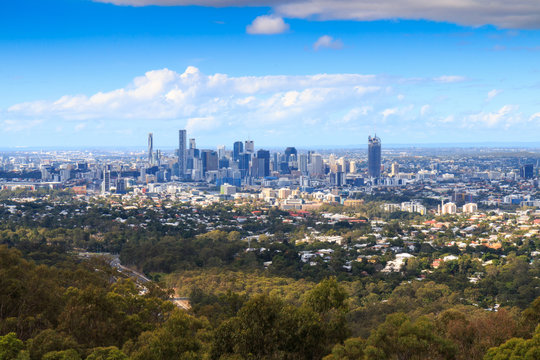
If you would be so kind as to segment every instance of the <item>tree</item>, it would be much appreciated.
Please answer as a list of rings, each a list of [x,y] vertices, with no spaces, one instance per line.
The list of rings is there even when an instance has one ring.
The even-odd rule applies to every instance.
[[[426,359],[454,359],[455,355],[455,348],[451,342],[435,334],[435,327],[432,321],[425,317],[421,317],[415,321],[411,321],[409,317],[402,313],[396,313],[387,316],[386,321],[373,331],[367,341],[366,345],[367,359],[374,358],[395,359],[399,360]]]
[[[130,341],[126,343],[123,350],[134,360],[159,360],[196,359],[200,358],[201,343],[197,337],[197,331],[203,327],[203,323],[182,311],[176,310],[171,315],[169,319],[159,328],[153,331],[147,331],[142,333],[136,341]]]
[[[500,346],[489,349],[483,360],[533,360],[540,359],[540,324],[536,329],[535,335],[531,339],[527,340],[520,338],[512,338]]]
[[[28,358],[26,353],[24,351],[24,343],[19,339],[17,337],[15,333],[9,333],[3,336],[0,336],[0,360],[22,360]]]
[[[344,344],[337,344],[332,348],[332,353],[324,358],[324,360],[357,360],[364,359],[365,355],[365,340],[361,338],[352,338],[345,340]]]
[[[69,349],[67,350],[57,351],[53,351],[48,353],[43,356],[42,360],[81,360],[81,357],[77,351],[73,349]]]
[[[336,343],[344,341],[347,337],[349,333],[346,317],[348,310],[348,306],[346,302],[348,295],[345,289],[337,282],[336,278],[332,277],[321,282],[316,286],[307,294],[304,306],[312,310],[319,315],[319,318],[325,329],[326,334],[325,341],[328,347]]]
[[[86,358],[86,360],[128,360],[128,356],[116,347],[112,346],[113,347],[102,347],[94,348],[90,354]]]
[[[47,353],[54,351],[59,351],[71,349],[78,349],[79,345],[72,337],[58,332],[52,329],[45,329],[33,338],[29,340],[27,345],[31,359],[40,360]]]

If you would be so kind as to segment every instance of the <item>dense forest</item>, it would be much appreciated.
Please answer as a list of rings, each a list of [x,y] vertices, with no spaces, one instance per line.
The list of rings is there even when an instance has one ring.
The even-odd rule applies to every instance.
[[[360,218],[378,216],[386,221],[379,231],[392,240],[392,246],[405,247],[414,255],[400,273],[381,273],[380,269],[393,259],[392,254],[364,254],[377,262],[353,262],[348,270],[344,259],[356,257],[357,249],[375,243],[366,222],[327,224],[319,212],[295,225],[285,221],[289,213],[268,209],[264,218],[250,219],[256,207],[232,207],[226,203],[202,208],[182,206],[126,210],[98,201],[91,204],[73,201],[53,204],[47,200],[40,203],[7,202],[0,209],[0,353],[0,359],[384,359],[540,359],[540,268],[528,255],[537,248],[537,239],[499,250],[470,248],[460,250],[445,244],[455,234],[442,229],[430,243],[404,244],[399,236],[411,231],[412,218],[380,213],[378,204],[355,210]],[[154,282],[141,282],[118,270],[111,255],[83,257],[81,251],[105,251],[118,256],[122,263],[145,273]],[[342,236],[349,246],[325,243],[294,243],[305,236],[309,227],[323,234]],[[332,258],[317,257],[314,264],[302,262],[299,253],[316,251],[323,247],[333,251]],[[446,262],[436,269],[429,267],[434,258],[459,253],[459,259]],[[190,299],[191,309],[178,309],[171,300],[173,294]],[[485,272],[473,282],[470,278],[481,271]],[[480,237],[484,230],[481,226],[474,230]],[[235,220],[239,217],[245,217],[241,225]],[[491,265],[483,266],[478,258]]]

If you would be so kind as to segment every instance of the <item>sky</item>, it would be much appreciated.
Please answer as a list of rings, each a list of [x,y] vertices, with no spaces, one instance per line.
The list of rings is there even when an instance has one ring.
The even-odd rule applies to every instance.
[[[235,140],[253,139],[257,147],[301,147],[366,146],[368,135],[376,133],[384,144],[515,143],[540,142],[540,2],[534,0],[378,0],[127,0],[28,0],[0,2],[0,147],[90,147],[145,146],[148,132],[153,132],[155,148],[176,146],[178,129],[184,129],[202,146],[232,145]]]

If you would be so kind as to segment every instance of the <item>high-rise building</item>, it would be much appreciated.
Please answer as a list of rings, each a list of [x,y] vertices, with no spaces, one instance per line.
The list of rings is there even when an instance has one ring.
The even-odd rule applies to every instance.
[[[203,173],[204,175],[208,171],[218,170],[218,156],[216,151],[210,150],[202,150],[201,152],[202,166]]]
[[[308,171],[311,177],[312,176],[319,176],[324,174],[324,165],[323,160],[321,155],[313,153],[311,156],[312,161],[309,163],[308,167]]]
[[[391,172],[390,176],[395,177],[399,175],[399,164],[395,162],[391,164]]]
[[[195,138],[190,138],[189,141],[189,149],[196,149],[196,142]]]
[[[180,178],[184,178],[186,171],[186,158],[187,160],[186,151],[186,130],[179,130],[179,139],[178,160],[178,174]]]
[[[474,213],[478,211],[478,207],[476,203],[468,203],[463,206],[463,213]]]
[[[350,169],[350,173],[354,174],[358,172],[357,163],[356,161],[351,161],[349,165]]]
[[[233,145],[233,160],[235,161],[239,161],[240,155],[244,151],[243,148],[243,143],[240,141],[236,141]]]
[[[238,167],[241,173],[241,177],[244,178],[247,174],[249,169],[251,158],[251,154],[247,153],[241,153],[239,157],[239,163]]]
[[[381,170],[381,140],[375,135],[374,137],[368,136],[368,173],[369,177],[374,178],[380,178]]]
[[[102,183],[101,188],[102,193],[109,192],[110,190],[111,181],[110,177],[111,175],[110,170],[106,169],[103,172],[103,179]]]
[[[455,203],[451,202],[444,204],[441,207],[441,213],[442,215],[447,214],[453,214],[457,213],[457,207]]]
[[[304,154],[300,154],[299,157],[298,166],[299,164],[299,169],[303,175],[307,174],[308,168],[308,155]]]
[[[520,169],[520,177],[524,179],[532,179],[534,176],[534,172],[533,165],[531,164],[525,164],[527,165],[522,165]]]
[[[245,150],[243,150],[247,153],[254,153],[254,142],[251,140],[246,140],[245,143]]]
[[[295,147],[287,147],[285,150],[285,161],[288,162],[292,160],[291,158],[294,156],[295,160],[297,156],[297,151]]]
[[[266,150],[258,150],[257,154],[257,158],[259,159],[263,159],[263,170],[262,172],[265,177],[270,175],[270,152]]]
[[[153,159],[153,133],[149,133],[148,136],[148,162],[151,163],[152,163]]]
[[[226,151],[226,146],[224,145],[220,145],[217,147],[218,157],[220,159],[221,159],[225,157]]]

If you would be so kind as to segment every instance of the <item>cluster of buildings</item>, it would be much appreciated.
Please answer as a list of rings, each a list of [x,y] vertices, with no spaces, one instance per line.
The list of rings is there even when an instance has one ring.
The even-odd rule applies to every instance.
[[[431,210],[440,214],[454,214],[460,209],[466,213],[476,212],[477,206],[499,207],[504,206],[524,206],[539,207],[538,190],[538,156],[530,152],[528,157],[514,156],[511,149],[499,156],[483,150],[468,152],[459,149],[449,150],[387,149],[383,152],[381,140],[378,136],[368,136],[367,150],[344,149],[312,151],[288,147],[283,150],[256,148],[253,140],[235,141],[230,148],[223,145],[213,149],[198,148],[195,138],[188,139],[186,130],[178,130],[178,145],[174,151],[156,150],[153,133],[148,134],[148,149],[143,151],[35,151],[4,153],[0,159],[0,188],[9,190],[49,188],[70,189],[79,195],[101,195],[134,193],[151,194],[157,196],[181,192],[186,186],[209,194],[218,201],[254,194],[269,204],[283,209],[309,210],[323,203],[338,203],[348,206],[358,205],[358,199],[384,192],[400,198],[400,202],[389,202],[383,206],[386,211],[403,211],[424,214]]]

